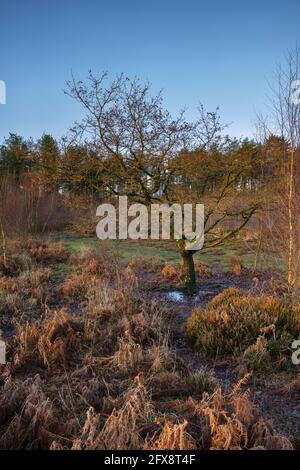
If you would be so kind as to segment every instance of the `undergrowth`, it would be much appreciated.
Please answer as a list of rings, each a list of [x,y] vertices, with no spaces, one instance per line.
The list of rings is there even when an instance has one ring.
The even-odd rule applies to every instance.
[[[287,438],[277,433],[252,402],[247,386],[248,374],[227,390],[223,390],[212,371],[207,366],[194,370],[176,354],[168,324],[173,313],[141,292],[134,262],[123,268],[115,261],[91,251],[70,254],[62,245],[53,247],[28,241],[12,248],[24,262],[17,264],[11,253],[7,260],[12,263],[0,277],[0,308],[3,331],[7,334],[7,365],[0,365],[0,449],[84,449],[169,449],[177,450],[200,449],[288,449],[292,446]],[[274,333],[281,339],[283,332],[290,332],[296,323],[290,315],[289,328],[283,316],[287,309],[267,298],[256,299],[251,315],[247,313],[243,294],[234,291],[225,293],[211,302],[207,309],[201,312],[209,321],[204,325],[197,310],[189,321],[188,331],[195,344],[210,353],[217,351],[217,328],[223,327],[226,337],[219,337],[220,346],[230,353],[235,347],[250,348],[260,334],[269,341]],[[55,278],[54,267],[57,262],[68,264],[67,278]],[[159,267],[167,278],[177,278],[176,270]],[[261,331],[274,323],[275,329]],[[243,324],[238,318],[243,311]]]

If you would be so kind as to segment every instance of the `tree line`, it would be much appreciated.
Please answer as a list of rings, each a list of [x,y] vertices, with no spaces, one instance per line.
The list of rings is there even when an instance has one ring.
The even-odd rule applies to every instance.
[[[175,194],[178,190],[193,194],[200,198],[214,193],[224,183],[224,179],[231,171],[234,178],[233,188],[237,193],[246,192],[258,192],[262,189],[267,187],[271,190],[274,185],[278,188],[278,181],[287,174],[288,166],[288,159],[282,157],[289,152],[288,144],[280,136],[272,135],[262,142],[247,139],[239,140],[226,137],[226,141],[221,148],[215,147],[209,149],[181,150],[174,158],[170,171],[170,186]],[[0,176],[9,175],[20,181],[26,175],[36,179],[43,189],[79,194],[83,192],[101,198],[110,192],[109,184],[116,193],[129,188],[128,182],[118,174],[118,168],[113,169],[113,161],[110,171],[110,180],[105,178],[105,172],[100,173],[102,165],[98,160],[97,154],[84,145],[70,145],[66,146],[47,133],[36,141],[11,133],[0,146]],[[159,193],[162,189],[162,183],[157,187],[155,192]],[[133,193],[132,197],[138,199],[138,195]]]

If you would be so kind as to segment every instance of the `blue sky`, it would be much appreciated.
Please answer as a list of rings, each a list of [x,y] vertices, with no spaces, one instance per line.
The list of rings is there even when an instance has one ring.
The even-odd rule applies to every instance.
[[[97,73],[106,70],[113,74],[121,72],[149,80],[153,85],[153,91],[164,90],[165,104],[173,114],[183,107],[188,106],[188,117],[195,118],[197,105],[200,101],[210,110],[219,105],[224,122],[231,122],[230,134],[238,136],[252,136],[256,112],[263,108],[268,90],[267,80],[271,80],[276,64],[283,61],[286,53],[299,41],[300,0],[254,0],[250,1],[218,0],[211,2],[199,0],[172,1],[98,0],[0,0],[0,80],[5,80],[7,88],[7,105],[0,105],[0,140],[10,132],[15,132],[25,136],[39,137],[45,131],[57,137],[61,137],[81,114],[79,106],[63,94],[63,89],[72,69],[77,78],[84,79],[89,68]]]

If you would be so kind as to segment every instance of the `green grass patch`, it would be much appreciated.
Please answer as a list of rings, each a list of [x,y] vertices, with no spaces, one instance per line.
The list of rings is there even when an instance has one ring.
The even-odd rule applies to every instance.
[[[63,234],[59,234],[54,236],[53,240],[63,242],[71,249],[75,251],[79,251],[86,248],[109,254],[119,258],[122,262],[126,263],[136,256],[138,257],[149,258],[157,257],[169,264],[181,263],[181,258],[173,241],[137,240],[110,240],[102,241],[95,238],[68,236]],[[232,267],[232,259],[236,258],[242,266],[250,269],[254,267],[255,251],[255,242],[245,242],[241,240],[231,240],[225,244],[210,251],[205,251],[196,253],[194,259],[206,265],[227,271],[231,271]],[[262,269],[271,268],[283,268],[278,259],[271,255],[265,255],[261,257],[258,267]]]

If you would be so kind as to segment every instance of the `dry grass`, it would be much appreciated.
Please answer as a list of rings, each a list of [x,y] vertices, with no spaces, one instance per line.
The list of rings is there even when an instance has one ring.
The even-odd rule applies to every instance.
[[[144,448],[152,450],[191,450],[197,448],[196,444],[194,440],[186,431],[188,425],[188,421],[184,420],[183,422],[178,424],[174,424],[168,421],[163,424],[163,429],[157,437],[153,439],[153,443],[146,443]]]
[[[35,250],[33,265],[28,270],[16,272],[13,276],[5,275],[0,278],[0,309],[4,298],[6,309],[10,305],[10,320],[16,331],[7,339],[8,363],[0,368],[0,449],[167,449],[176,450],[201,449],[290,448],[292,444],[284,437],[277,434],[252,403],[249,392],[244,390],[248,376],[226,392],[222,390],[215,376],[207,366],[194,371],[176,353],[169,328],[170,312],[156,302],[142,295],[134,267],[130,265],[124,269],[90,252],[81,253],[68,257],[68,276],[66,280],[53,280],[53,269],[57,259],[63,260],[60,250],[44,249]],[[236,292],[227,293],[212,302],[209,309],[220,311],[235,298],[240,300],[242,295]],[[54,290],[57,307],[49,306],[49,292]],[[26,254],[33,248],[30,242],[23,250]],[[30,316],[28,306],[31,301],[33,306]],[[273,335],[271,330],[260,335]]]
[[[51,296],[50,292],[51,288],[52,270],[49,268],[37,268],[25,271],[20,274],[13,277],[4,276],[0,277],[0,326],[3,328],[11,328],[15,320],[24,321],[39,317],[45,309],[46,302]]]
[[[55,262],[59,263],[60,262],[66,262],[70,256],[70,252],[67,248],[63,243],[51,243],[50,245],[44,244],[37,246],[32,246],[29,250],[30,256],[38,262],[54,263]]]
[[[82,328],[80,323],[70,318],[65,309],[58,312],[49,312],[46,318],[38,320],[31,324],[28,322],[23,325],[16,323],[17,333],[15,337],[14,352],[12,363],[14,368],[19,367],[32,362],[49,367],[58,367],[62,365],[66,366],[68,362],[69,357],[75,353],[75,355],[80,344],[79,339],[80,332]]]
[[[77,253],[72,255],[69,261],[72,268],[73,268],[70,274],[63,283],[61,291],[64,297],[82,300],[86,299],[90,287],[96,284],[98,280],[105,281],[103,280],[111,281],[113,276],[114,269],[112,261],[108,258],[105,259],[102,254],[97,254],[94,250],[88,249],[82,249]]]
[[[17,414],[14,415],[6,428],[0,437],[0,449],[11,449],[15,450],[24,449],[32,449],[49,448],[57,434],[62,437],[67,431],[68,426],[62,423],[55,417],[52,404],[46,397],[42,389],[43,384],[38,375],[33,380],[29,380],[25,383],[27,392],[24,400]],[[25,387],[23,385],[23,392]]]
[[[176,266],[169,265],[165,265],[163,269],[161,271],[161,275],[163,278],[164,279],[172,281],[179,281],[180,279],[180,272],[174,267]]]
[[[73,274],[66,279],[62,287],[62,292],[63,296],[70,298],[83,300],[85,297],[91,281],[88,277],[82,274]]]

